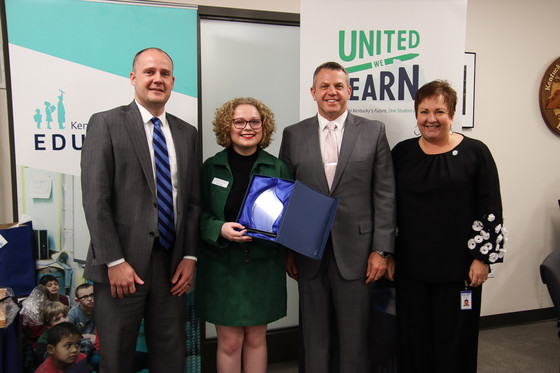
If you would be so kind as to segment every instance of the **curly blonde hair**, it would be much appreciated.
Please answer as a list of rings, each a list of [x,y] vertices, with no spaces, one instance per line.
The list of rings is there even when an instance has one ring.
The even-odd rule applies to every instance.
[[[232,145],[231,137],[230,134],[234,112],[237,106],[245,104],[254,106],[260,114],[262,122],[262,138],[259,144],[263,149],[269,146],[272,139],[272,135],[275,131],[274,113],[265,105],[260,101],[251,97],[246,97],[244,98],[235,98],[227,102],[222,106],[216,110],[215,118],[213,122],[213,130],[216,135],[216,140],[218,144],[226,148]]]

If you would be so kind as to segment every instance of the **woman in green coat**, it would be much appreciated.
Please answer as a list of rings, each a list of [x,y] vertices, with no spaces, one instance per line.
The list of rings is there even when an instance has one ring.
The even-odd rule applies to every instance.
[[[205,161],[201,169],[201,184],[202,210],[200,223],[202,243],[198,266],[197,283],[197,303],[202,319],[216,325],[218,345],[217,350],[217,373],[240,373],[242,358],[245,373],[265,373],[267,364],[266,327],[268,323],[286,316],[286,300],[285,253],[284,249],[254,242],[246,233],[245,227],[236,222],[247,188],[253,175],[260,175],[291,179],[287,166],[275,157],[263,150],[269,145],[275,128],[273,113],[261,102],[252,98],[236,98],[226,103],[217,110],[213,124],[218,144],[226,148]]]

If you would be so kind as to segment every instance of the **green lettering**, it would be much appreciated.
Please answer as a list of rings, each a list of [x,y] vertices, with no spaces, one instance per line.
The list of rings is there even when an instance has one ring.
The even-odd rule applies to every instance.
[[[345,54],[345,31],[340,29],[339,34],[339,56],[342,61],[348,62],[354,60],[356,56],[356,45],[357,33],[355,30],[351,31],[351,41],[350,54],[348,55]]]
[[[387,53],[391,53],[391,49],[392,37],[395,33],[395,31],[393,30],[385,30],[384,32],[387,37]]]
[[[419,45],[420,39],[419,33],[415,30],[410,30],[409,33],[409,48],[415,48]]]
[[[399,30],[397,34],[397,49],[400,50],[406,50],[406,46],[404,45],[406,41],[406,30]]]
[[[364,46],[367,51],[369,56],[373,56],[374,54],[373,48],[374,46],[374,34],[373,30],[369,30],[369,41],[367,36],[366,35],[365,31],[361,30],[363,31],[360,31],[360,45],[359,58],[363,58],[364,56]]]

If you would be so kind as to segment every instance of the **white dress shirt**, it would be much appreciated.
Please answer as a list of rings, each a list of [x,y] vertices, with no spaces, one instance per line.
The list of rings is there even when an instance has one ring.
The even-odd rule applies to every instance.
[[[174,222],[176,227],[177,219],[177,167],[177,161],[174,143],[170,128],[166,116],[165,110],[161,115],[157,117],[161,122],[160,126],[166,141],[168,153],[172,185],[173,186],[172,190],[174,213]],[[141,115],[145,131],[151,159],[154,180],[157,188],[155,162],[153,144],[153,137],[154,125],[152,121],[153,115],[135,100]],[[110,267],[121,263],[126,260],[122,257],[121,259],[108,263],[107,266]],[[188,259],[197,260],[197,258],[192,256],[184,256],[184,259]]]
[[[333,122],[336,124],[336,128],[334,131],[336,138],[338,150],[340,154],[340,150],[346,121],[348,114],[348,110],[347,110],[333,121],[330,121],[317,113],[319,125],[319,134],[321,153],[323,156],[324,152],[324,146],[326,138],[328,131],[326,128],[328,122]]]

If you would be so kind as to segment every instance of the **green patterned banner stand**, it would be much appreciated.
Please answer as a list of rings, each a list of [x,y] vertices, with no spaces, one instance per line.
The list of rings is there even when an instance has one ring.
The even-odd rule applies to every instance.
[[[201,348],[200,344],[201,338],[200,321],[196,312],[195,301],[196,303],[195,291],[191,291],[187,296],[187,310],[186,333],[186,363],[184,373],[201,373]]]

